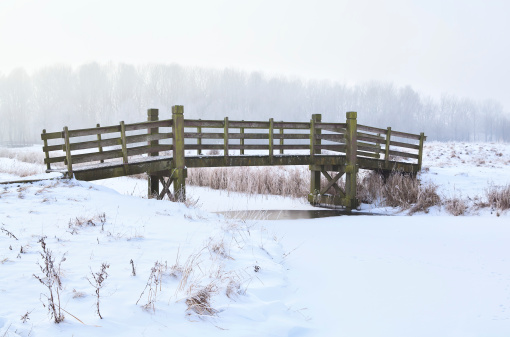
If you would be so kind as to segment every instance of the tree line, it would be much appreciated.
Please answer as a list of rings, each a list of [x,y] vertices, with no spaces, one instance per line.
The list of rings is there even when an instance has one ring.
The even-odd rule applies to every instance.
[[[128,123],[146,120],[146,109],[158,107],[162,119],[170,118],[172,105],[184,105],[186,118],[221,119],[227,116],[231,119],[264,120],[272,117],[276,120],[297,121],[308,121],[313,113],[321,113],[323,121],[344,122],[346,111],[358,111],[358,123],[416,133],[425,132],[429,140],[450,141],[510,141],[510,115],[499,102],[491,100],[478,101],[444,94],[437,100],[414,91],[410,86],[398,87],[390,83],[373,82],[350,86],[336,82],[307,80],[285,77],[270,77],[258,72],[249,72],[233,69],[214,70],[206,68],[156,64],[137,66],[126,64],[106,64],[90,63],[74,68],[64,65],[56,65],[40,69],[30,74],[23,69],[16,69],[7,74],[0,75],[0,142],[10,144],[30,144],[40,142],[41,129],[46,129],[50,132],[59,130],[64,126],[79,128],[94,127],[98,122],[102,125],[113,125],[122,120]]]

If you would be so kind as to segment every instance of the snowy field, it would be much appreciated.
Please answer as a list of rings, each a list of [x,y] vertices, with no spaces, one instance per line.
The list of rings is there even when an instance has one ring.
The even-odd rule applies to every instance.
[[[146,200],[147,182],[139,179],[121,178],[92,182],[49,180],[27,184],[19,183],[0,186],[0,336],[363,336],[510,336],[510,263],[508,239],[510,235],[510,212],[476,206],[486,199],[485,192],[490,185],[503,186],[510,184],[510,144],[438,143],[430,142],[425,145],[424,171],[419,179],[439,185],[439,193],[443,198],[462,197],[468,204],[467,216],[452,217],[442,206],[435,206],[427,212],[407,216],[406,211],[374,205],[362,205],[362,209],[382,216],[350,216],[295,220],[245,220],[227,219],[211,212],[228,211],[313,209],[302,200],[271,196],[250,196],[189,186],[188,195],[197,202],[196,207],[164,201]],[[41,237],[52,252],[61,286],[59,290],[61,314],[66,318],[56,325],[48,312],[48,289],[36,277],[47,283],[43,268]],[[42,165],[25,163],[13,158],[0,158],[0,182],[46,176]],[[100,320],[94,279],[103,263],[109,265],[99,296]],[[30,156],[33,149],[19,149],[20,157]]]

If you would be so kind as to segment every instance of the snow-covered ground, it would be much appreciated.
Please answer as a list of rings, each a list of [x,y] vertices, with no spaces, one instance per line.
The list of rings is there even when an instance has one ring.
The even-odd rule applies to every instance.
[[[120,178],[93,182],[49,180],[35,183],[0,184],[0,336],[108,336],[112,335],[133,336],[340,336],[510,336],[510,261],[508,257],[510,230],[509,211],[495,212],[489,208],[469,209],[468,216],[452,217],[439,205],[426,214],[420,213],[411,216],[350,216],[296,220],[263,220],[249,221],[230,219],[209,212],[272,209],[312,209],[302,200],[271,196],[250,196],[189,186],[188,195],[197,201],[198,208],[189,208],[182,204],[146,199],[147,187],[145,180]],[[425,147],[423,180],[439,184],[439,192],[443,197],[484,198],[488,184],[505,185],[510,184],[510,144],[428,143]],[[33,275],[42,277],[41,236],[58,263],[65,254],[59,275],[62,282],[60,302],[65,318],[61,324],[52,323],[46,306],[48,290]],[[40,176],[45,167],[28,165],[15,159],[0,158],[0,181],[27,178],[25,172]],[[95,289],[89,282],[103,263],[109,263],[108,276],[100,293],[101,320],[97,314]],[[211,316],[189,307],[198,294],[209,294]],[[364,205],[361,209],[386,214],[406,215],[398,210]],[[133,277],[132,259],[136,273]]]

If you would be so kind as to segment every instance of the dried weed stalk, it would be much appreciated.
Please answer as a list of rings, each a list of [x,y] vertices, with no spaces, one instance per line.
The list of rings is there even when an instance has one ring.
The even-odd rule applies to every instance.
[[[186,299],[187,309],[188,314],[191,314],[191,311],[195,313],[200,316],[211,316],[215,315],[218,311],[211,306],[210,300],[213,293],[217,292],[218,289],[214,283],[210,283],[209,285],[200,289],[192,294]]]
[[[99,271],[95,273],[91,270],[92,280],[89,278],[87,278],[88,282],[95,288],[96,298],[96,303],[97,313],[101,320],[102,316],[100,312],[100,291],[104,286],[104,281],[107,279],[108,275],[106,269],[108,269],[110,265],[107,263],[102,263],[101,267]]]
[[[167,269],[166,264],[164,265],[157,260],[152,268],[151,267],[151,272],[145,287],[136,303],[137,305],[146,290],[148,290],[147,299],[147,303],[142,306],[146,311],[152,309],[155,313],[155,303],[157,299],[158,287],[159,285],[159,291],[161,291],[162,276],[164,271]]]
[[[43,250],[40,254],[44,264],[38,264],[44,276],[33,275],[36,279],[48,289],[48,294],[42,294],[47,298],[48,312],[55,323],[59,323],[64,320],[64,316],[61,311],[60,302],[60,292],[62,289],[62,283],[60,278],[61,268],[61,263],[65,261],[65,253],[62,257],[58,265],[55,265],[55,260],[50,250],[46,247],[45,238],[47,237],[42,237],[39,241],[41,244]],[[43,306],[46,307],[46,306],[43,302]]]

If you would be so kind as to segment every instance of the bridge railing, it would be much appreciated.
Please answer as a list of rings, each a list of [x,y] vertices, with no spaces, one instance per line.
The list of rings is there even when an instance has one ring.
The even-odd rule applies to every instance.
[[[136,156],[157,156],[168,151],[173,151],[172,155],[177,157],[176,148],[182,151],[182,155],[192,155],[195,150],[197,155],[211,155],[216,152],[226,157],[233,155],[245,155],[249,152],[266,155],[271,159],[275,155],[281,155],[299,152],[310,156],[347,154],[349,147],[349,135],[347,123],[322,123],[320,115],[313,115],[310,122],[293,122],[275,121],[271,118],[267,121],[247,121],[231,120],[227,117],[221,120],[184,119],[182,114],[173,114],[172,119],[158,120],[158,109],[148,109],[148,121],[139,123],[127,124],[120,121],[119,125],[102,127],[98,124],[93,128],[73,130],[64,127],[63,131],[48,133],[44,129],[41,138],[44,144],[46,170],[51,170],[51,164],[62,163],[67,167],[68,173],[72,175],[73,165],[88,163],[100,163],[117,159],[126,165]],[[384,158],[385,162],[397,160],[416,161],[421,168],[423,143],[426,138],[423,133],[419,135],[362,125],[354,124],[356,129],[355,136],[351,135],[356,146],[356,156],[379,159]]]

